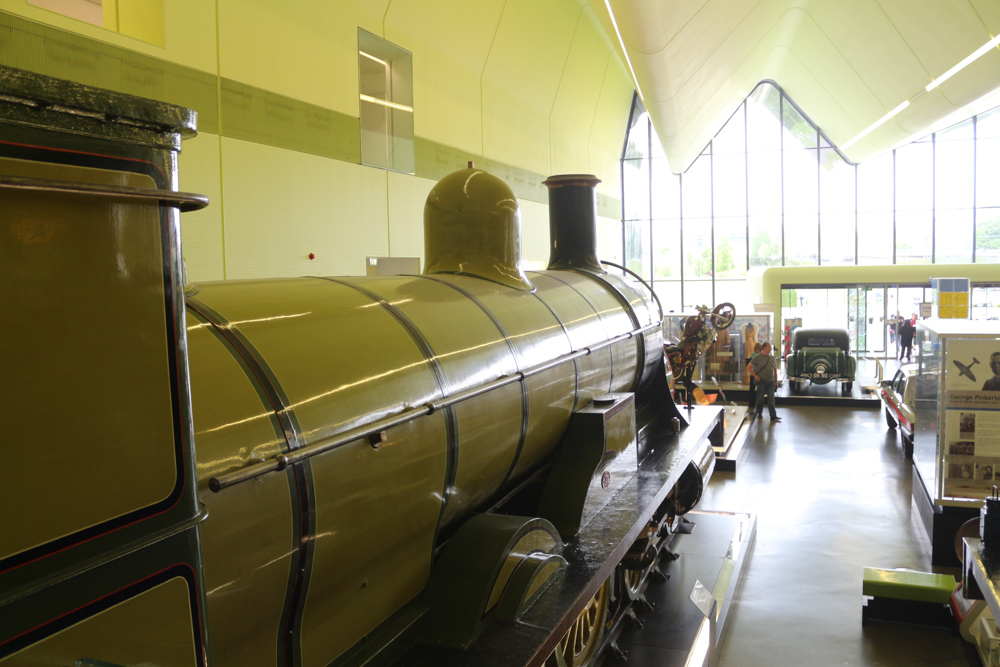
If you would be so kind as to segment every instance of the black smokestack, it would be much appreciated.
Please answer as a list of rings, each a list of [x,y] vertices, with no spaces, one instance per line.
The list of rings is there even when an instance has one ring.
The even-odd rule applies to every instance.
[[[542,183],[549,188],[550,254],[548,270],[581,269],[605,273],[596,253],[597,232],[596,185],[601,182],[596,176],[587,174],[552,175]]]

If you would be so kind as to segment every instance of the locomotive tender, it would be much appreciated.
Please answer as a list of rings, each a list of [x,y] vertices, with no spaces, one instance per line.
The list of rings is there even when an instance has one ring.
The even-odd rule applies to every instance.
[[[652,572],[675,517],[693,507],[713,468],[713,450],[701,435],[682,448],[664,429],[678,415],[665,384],[659,306],[647,291],[605,271],[595,254],[594,176],[559,176],[548,179],[553,238],[549,270],[525,273],[520,269],[519,204],[504,182],[472,166],[443,178],[431,191],[425,209],[426,271],[419,276],[255,280],[183,285],[178,212],[205,206],[205,198],[174,192],[180,138],[196,130],[192,111],[0,67],[0,272],[6,278],[4,344],[8,394],[4,423],[7,450],[30,446],[31,464],[5,468],[0,488],[9,519],[0,531],[0,665],[310,665],[461,663],[464,649],[504,641],[528,613],[545,617],[523,627],[546,626],[512,651],[511,664],[589,664]],[[618,502],[617,540],[598,546],[586,531],[608,518]],[[721,422],[716,418],[703,431],[717,437]]]

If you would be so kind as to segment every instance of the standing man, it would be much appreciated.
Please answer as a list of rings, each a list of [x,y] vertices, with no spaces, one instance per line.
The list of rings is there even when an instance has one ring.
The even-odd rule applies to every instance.
[[[903,320],[898,333],[900,345],[900,355],[899,359],[901,363],[905,355],[907,363],[911,360],[911,350],[915,329],[910,320]]]
[[[776,361],[771,355],[771,342],[764,342],[760,353],[752,358],[750,364],[750,370],[757,384],[756,406],[755,417],[761,417],[764,405],[764,396],[767,395],[769,415],[772,422],[778,422],[782,420],[776,415],[775,404],[776,372]]]

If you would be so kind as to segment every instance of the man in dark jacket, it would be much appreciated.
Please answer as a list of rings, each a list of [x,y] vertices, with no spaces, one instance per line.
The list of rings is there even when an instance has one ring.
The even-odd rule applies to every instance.
[[[911,359],[911,349],[915,330],[910,320],[903,320],[899,328],[898,334],[900,345],[900,361],[903,361],[904,354],[908,363]]]
[[[763,411],[765,394],[767,398],[767,405],[772,423],[782,421],[777,415],[775,408],[776,370],[776,361],[771,355],[771,345],[768,341],[762,344],[761,353],[753,357],[750,362],[750,371],[757,384],[755,416],[760,418]]]

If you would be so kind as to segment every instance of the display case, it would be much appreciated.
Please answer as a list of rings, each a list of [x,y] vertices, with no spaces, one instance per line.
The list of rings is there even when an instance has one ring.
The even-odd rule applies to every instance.
[[[716,342],[698,361],[693,380],[697,384],[705,383],[705,389],[714,388],[713,376],[724,389],[749,389],[749,377],[746,361],[752,352],[756,342],[770,341],[772,333],[772,313],[756,313],[748,315],[737,315],[728,329],[717,332]],[[669,313],[663,320],[663,332],[665,344],[671,345],[681,339],[685,319],[690,316],[698,316],[695,312]]]
[[[1000,470],[1000,322],[990,321],[930,319],[918,322],[916,337],[917,372],[915,397],[916,421],[914,436],[914,464],[934,505],[978,508],[997,481]]]

